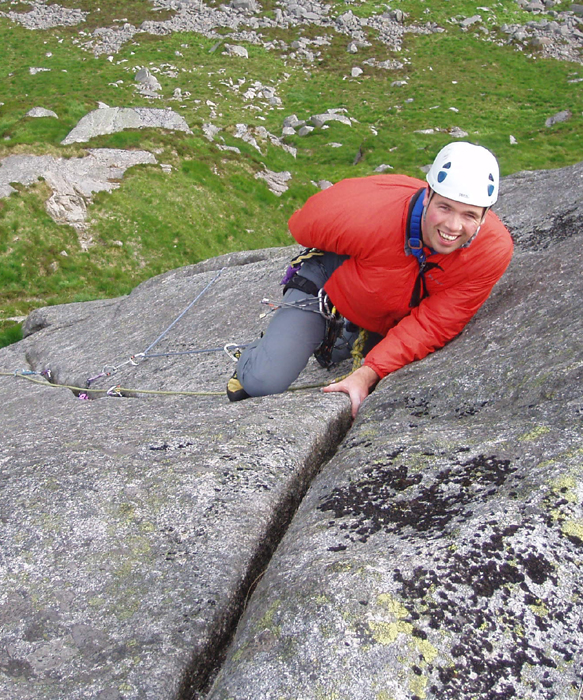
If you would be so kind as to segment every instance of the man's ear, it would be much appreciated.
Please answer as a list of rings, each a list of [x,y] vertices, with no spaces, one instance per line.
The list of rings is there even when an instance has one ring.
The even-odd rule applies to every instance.
[[[423,206],[426,208],[430,200],[433,193],[430,187],[427,187],[424,194]]]

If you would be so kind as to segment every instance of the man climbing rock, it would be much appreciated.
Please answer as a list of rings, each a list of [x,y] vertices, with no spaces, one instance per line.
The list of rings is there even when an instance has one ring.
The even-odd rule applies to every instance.
[[[457,141],[441,149],[427,174],[427,183],[403,175],[384,175],[347,179],[311,197],[289,220],[289,230],[298,243],[308,248],[291,269],[284,292],[284,300],[264,335],[241,352],[236,371],[226,387],[230,401],[284,392],[298,376],[314,352],[324,366],[342,357],[342,345],[349,350],[360,328],[369,332],[364,348],[364,364],[342,381],[328,385],[324,392],[344,392],[350,396],[352,416],[381,378],[415,360],[420,360],[458,335],[489,295],[511,261],[513,246],[510,234],[490,208],[498,200],[499,170],[495,156],[484,147]],[[338,329],[344,322],[343,337],[338,338]]]

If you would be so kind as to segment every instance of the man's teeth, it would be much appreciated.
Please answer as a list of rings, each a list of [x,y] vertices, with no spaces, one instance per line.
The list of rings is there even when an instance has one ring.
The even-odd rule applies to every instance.
[[[449,241],[454,241],[459,237],[455,235],[450,235],[446,234],[441,231],[439,231],[440,236]]]

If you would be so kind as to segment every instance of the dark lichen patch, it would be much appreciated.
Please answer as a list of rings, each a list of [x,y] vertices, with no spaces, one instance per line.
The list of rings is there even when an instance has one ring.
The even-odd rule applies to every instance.
[[[458,462],[436,474],[410,471],[405,464],[396,464],[399,453],[393,453],[382,463],[364,470],[365,477],[342,488],[334,488],[318,507],[323,512],[333,511],[334,519],[328,525],[346,531],[345,538],[351,541],[366,542],[370,536],[380,531],[407,535],[410,528],[426,536],[440,532],[454,520],[463,521],[473,514],[468,505],[481,503],[493,496],[515,470],[510,461],[492,456],[478,456],[468,461]],[[342,523],[335,522],[342,519]]]
[[[553,689],[565,667],[581,657],[576,629],[583,624],[576,602],[580,594],[575,585],[564,595],[571,579],[559,581],[557,572],[563,561],[556,561],[556,550],[551,542],[542,541],[536,550],[532,546],[536,523],[503,528],[490,521],[453,552],[446,549],[434,550],[431,565],[418,566],[406,574],[397,568],[393,575],[399,587],[399,599],[407,610],[419,612],[402,620],[412,624],[417,632],[426,629],[430,643],[435,643],[435,635],[451,637],[450,663],[428,665],[424,672],[431,680],[431,696],[451,700],[469,697],[497,700],[501,698],[523,698],[525,691],[532,691],[534,697],[546,700],[560,699]]]

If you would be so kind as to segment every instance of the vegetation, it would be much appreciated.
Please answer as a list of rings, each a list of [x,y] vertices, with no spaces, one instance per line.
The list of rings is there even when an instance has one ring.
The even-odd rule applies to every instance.
[[[149,0],[101,0],[98,11],[90,0],[59,0],[61,6],[89,11],[85,24],[32,32],[0,15],[0,159],[21,153],[70,157],[85,155],[84,147],[59,145],[67,134],[100,101],[112,106],[170,107],[186,118],[193,135],[152,130],[129,131],[93,139],[88,147],[143,149],[156,153],[157,162],[173,166],[169,174],[156,165],[129,168],[115,193],[97,195],[88,211],[92,246],[84,252],[73,227],[56,224],[44,210],[50,190],[42,181],[0,200],[0,346],[20,338],[19,319],[38,306],[122,295],[151,275],[230,251],[289,244],[286,220],[317,188],[316,181],[368,175],[381,163],[416,177],[451,136],[447,131],[457,126],[468,133],[468,139],[491,148],[499,157],[503,174],[529,169],[564,167],[581,159],[583,98],[577,79],[583,77],[583,65],[528,55],[528,48],[497,44],[502,24],[533,20],[512,0],[496,1],[487,12],[475,2],[452,0],[432,6],[422,0],[398,0],[390,5],[407,13],[407,23],[434,21],[447,31],[425,35],[406,34],[401,51],[391,53],[370,29],[370,46],[360,48],[356,55],[347,52],[348,36],[309,26],[261,31],[265,41],[328,38],[329,46],[308,45],[316,55],[314,62],[247,43],[248,59],[227,56],[216,41],[191,32],[159,36],[139,32],[114,55],[96,57],[85,47],[94,28],[169,18],[172,12],[155,10]],[[297,149],[296,159],[281,148],[260,140],[261,153],[233,135],[241,122],[280,136],[284,117],[295,113],[301,120],[330,108],[344,108],[353,126],[336,123],[305,136],[287,136],[287,143]],[[331,17],[350,11],[364,18],[387,10],[387,5],[377,0],[350,3],[338,0],[329,3]],[[151,102],[136,92],[134,76],[138,68],[146,66],[161,82],[163,98]],[[292,172],[289,190],[278,198],[256,174],[264,169]],[[204,136],[201,126],[209,121],[220,128],[225,145],[239,147],[241,154],[220,150]],[[244,95],[256,81],[274,88],[283,106],[271,106],[262,95]],[[459,19],[481,13],[490,33],[459,29]],[[368,58],[400,60],[402,68],[390,71],[362,64]],[[566,108],[574,114],[569,121],[546,128],[546,118]],[[34,105],[55,111],[60,119],[24,117]],[[27,11],[28,4],[0,0],[0,11]],[[273,16],[277,3],[263,2],[264,16]],[[366,69],[359,78],[350,77],[354,65]],[[183,101],[172,100],[175,88],[182,89]],[[51,69],[31,75],[30,67]]]

